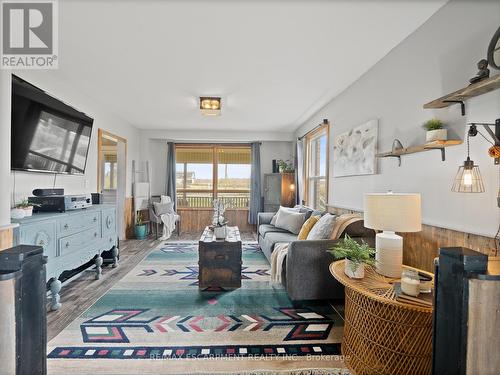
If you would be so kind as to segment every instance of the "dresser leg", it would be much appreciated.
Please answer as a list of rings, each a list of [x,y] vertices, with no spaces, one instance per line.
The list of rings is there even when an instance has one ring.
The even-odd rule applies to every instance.
[[[95,280],[99,280],[102,273],[102,267],[101,267],[103,263],[103,259],[100,254],[95,258],[96,272]]]
[[[50,308],[53,312],[54,311],[58,310],[61,306],[60,299],[59,291],[60,292],[62,284],[61,283],[57,278],[53,278],[50,284],[51,298],[51,304]]]
[[[119,262],[118,258],[119,252],[119,248],[117,246],[113,246],[112,250],[111,248],[113,259],[113,263],[112,268],[116,268],[119,264],[118,262]]]

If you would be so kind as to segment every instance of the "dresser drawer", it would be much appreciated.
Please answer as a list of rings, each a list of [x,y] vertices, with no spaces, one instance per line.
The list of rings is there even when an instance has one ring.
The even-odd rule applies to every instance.
[[[112,234],[116,234],[116,213],[114,209],[110,209],[112,210],[103,210],[102,213],[102,232],[103,238],[108,237]]]
[[[56,249],[56,243],[57,245],[56,237],[55,222],[41,222],[43,223],[38,223],[22,225],[19,230],[19,244],[28,245],[34,245],[41,246],[45,255],[49,257],[49,259],[57,256]]]
[[[100,226],[100,222],[101,218],[100,212],[89,212],[91,213],[74,214],[68,215],[58,221],[58,232],[60,236],[65,236],[70,235],[95,226]]]
[[[73,253],[77,253],[82,251],[88,248],[95,248],[95,252],[97,253],[97,245],[100,240],[100,227],[94,227],[79,233],[62,238],[59,241],[59,256],[64,256]]]

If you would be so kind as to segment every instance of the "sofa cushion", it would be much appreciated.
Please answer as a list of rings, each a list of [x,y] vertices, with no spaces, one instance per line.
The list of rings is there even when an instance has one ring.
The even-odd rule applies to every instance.
[[[307,236],[307,240],[314,240],[329,239],[335,223],[335,215],[327,213],[322,216],[314,226]]]
[[[299,209],[297,208],[293,208],[280,206],[279,210],[276,213],[273,217],[270,224],[272,225],[276,225],[276,222],[278,217],[280,213],[281,212],[285,211],[290,212],[299,212]]]
[[[274,245],[279,242],[289,242],[296,241],[298,236],[289,232],[271,232],[273,233],[268,233],[265,239],[271,246],[274,251]]]
[[[294,234],[298,234],[305,220],[305,213],[293,212],[284,210],[280,212],[277,218],[275,226],[282,229],[286,230]]]
[[[310,218],[305,221],[298,235],[298,240],[306,240],[309,233],[320,218],[319,216],[311,216]]]
[[[311,215],[312,215],[314,211],[313,209],[303,205],[298,205],[294,206],[294,209],[299,209],[300,214],[301,213],[305,213],[305,220],[309,219]]]
[[[278,228],[273,225],[269,224],[263,224],[259,226],[259,234],[264,238],[268,233],[275,232],[287,233],[289,231],[283,230],[285,229]]]

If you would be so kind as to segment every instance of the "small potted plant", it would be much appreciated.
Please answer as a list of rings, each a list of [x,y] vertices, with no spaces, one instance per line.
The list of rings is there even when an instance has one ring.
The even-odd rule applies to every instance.
[[[147,236],[147,227],[143,220],[143,215],[141,211],[138,211],[136,215],[135,234],[136,239],[140,240],[144,240]]]
[[[436,118],[429,120],[422,125],[427,130],[426,135],[426,142],[441,141],[447,141],[447,129],[444,128],[444,123],[440,120]]]
[[[294,167],[292,163],[290,161],[286,160],[287,161],[280,159],[277,160],[279,172],[282,173],[293,173],[294,171]]]
[[[33,210],[34,204],[29,202],[27,198],[25,198],[18,203],[16,204],[16,208],[24,211],[24,217],[31,217],[33,213]]]
[[[344,273],[351,278],[360,279],[364,277],[364,266],[365,264],[374,266],[375,262],[374,256],[375,254],[375,249],[371,248],[363,241],[359,243],[346,234],[344,238],[341,240],[333,247],[327,250],[334,256],[335,259],[346,259]]]

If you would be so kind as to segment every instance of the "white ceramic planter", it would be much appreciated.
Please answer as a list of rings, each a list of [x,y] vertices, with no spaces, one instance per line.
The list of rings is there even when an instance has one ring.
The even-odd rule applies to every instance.
[[[226,235],[226,227],[225,225],[223,226],[219,226],[221,227],[215,226],[214,229],[214,234],[216,239],[225,239]]]
[[[447,129],[439,129],[435,130],[431,130],[426,132],[426,142],[441,141],[446,141],[447,139]]]
[[[345,269],[344,271],[347,276],[354,279],[360,279],[364,278],[364,265],[363,263],[359,264],[355,264],[351,261],[347,259],[345,259]]]
[[[31,217],[33,213],[33,208],[32,206],[30,207],[23,208],[23,209],[25,213],[25,217]]]
[[[11,209],[11,218],[16,220],[24,218],[26,216],[25,211],[26,210],[15,208],[13,209]]]

